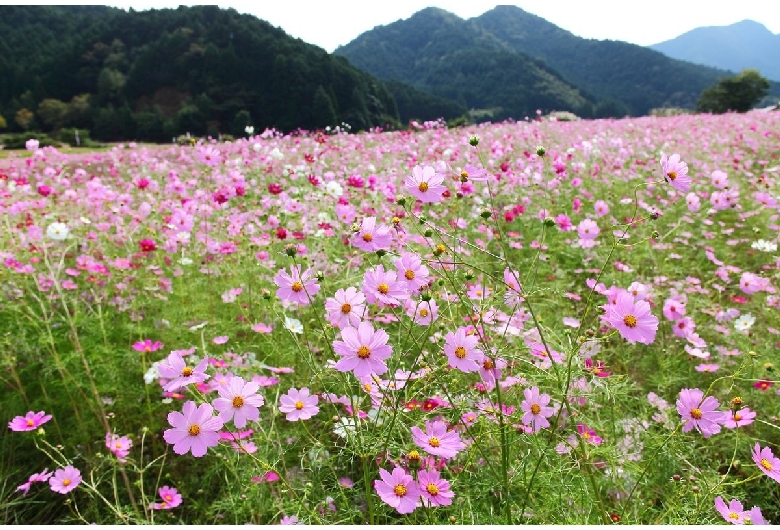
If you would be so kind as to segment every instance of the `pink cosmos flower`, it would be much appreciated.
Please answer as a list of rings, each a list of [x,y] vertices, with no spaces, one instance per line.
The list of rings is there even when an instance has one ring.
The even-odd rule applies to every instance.
[[[577,229],[579,238],[583,240],[590,240],[595,239],[599,235],[600,231],[598,224],[594,221],[590,219],[585,219],[580,222]]]
[[[459,178],[462,183],[469,182],[483,182],[488,180],[490,175],[486,169],[482,168],[477,168],[476,166],[469,164],[464,166],[459,174]]]
[[[184,404],[182,412],[175,411],[168,413],[168,422],[174,428],[165,430],[163,436],[166,442],[173,445],[173,449],[176,454],[182,455],[191,451],[194,457],[201,457],[205,455],[208,448],[218,445],[220,437],[218,432],[224,425],[222,418],[213,415],[214,409],[210,404],[204,403],[199,406],[193,401],[188,401]]]
[[[409,298],[409,294],[405,287],[406,286],[397,280],[397,275],[396,271],[386,271],[381,263],[374,268],[366,271],[364,275],[362,290],[365,294],[368,303],[392,306],[398,306],[402,305],[402,301]]]
[[[425,203],[435,203],[442,201],[442,194],[447,189],[442,184],[444,180],[444,176],[436,173],[435,169],[430,166],[422,167],[418,165],[413,168],[412,175],[406,177],[405,182],[406,189],[416,198]]]
[[[501,370],[507,366],[507,362],[501,358],[492,358],[485,355],[480,363],[479,370],[481,378],[489,389],[493,389],[495,386],[495,381],[501,378]]]
[[[78,486],[82,481],[80,471],[72,466],[68,465],[63,469],[59,469],[54,472],[54,475],[49,478],[49,484],[52,491],[62,494],[67,494]]]
[[[723,414],[722,425],[727,428],[732,429],[752,424],[757,414],[758,413],[752,411],[748,408],[744,408],[737,411],[730,411]]]
[[[119,462],[125,462],[125,459],[129,454],[132,447],[132,441],[126,436],[120,436],[114,433],[107,433],[105,439],[105,445],[117,458]]]
[[[427,267],[423,265],[421,259],[417,254],[409,252],[403,252],[400,257],[393,262],[398,272],[398,280],[406,286],[406,290],[411,293],[419,291],[422,287],[427,285],[429,280],[429,271]]]
[[[603,440],[602,438],[598,436],[594,429],[590,429],[586,424],[577,424],[577,431],[581,438],[585,441],[593,445],[597,446],[601,444]]]
[[[522,289],[519,282],[520,274],[507,267],[503,272],[504,282],[507,288],[504,298],[505,304],[511,307],[515,307],[524,301],[520,293]]]
[[[686,312],[685,302],[679,300],[675,298],[669,298],[664,302],[663,311],[664,316],[668,319],[672,321],[678,320],[684,316]]]
[[[765,520],[761,511],[760,507],[755,506],[747,511],[743,513],[746,522],[748,522],[753,525],[769,525],[772,523]]]
[[[420,470],[417,474],[417,478],[422,498],[423,505],[427,507],[430,506],[436,507],[441,506],[447,506],[451,504],[455,493],[450,490],[450,483],[446,480],[441,478],[438,470]]]
[[[438,313],[438,306],[435,300],[431,299],[428,301],[416,301],[411,299],[407,299],[405,305],[405,309],[408,316],[417,324],[427,326],[431,324],[437,319]]]
[[[688,165],[680,160],[680,155],[675,153],[669,157],[664,153],[661,158],[661,164],[665,179],[677,190],[683,192],[688,192],[692,182],[688,172]]]
[[[695,428],[707,439],[710,435],[719,433],[721,429],[720,423],[723,421],[723,412],[716,410],[720,404],[717,399],[710,395],[704,400],[704,393],[698,388],[692,389],[681,389],[680,396],[676,403],[678,412],[684,422],[682,432],[688,432]]]
[[[153,352],[158,350],[164,345],[159,341],[152,342],[150,339],[146,339],[135,343],[132,347],[135,351],[144,352]]]
[[[247,382],[241,377],[233,376],[226,385],[220,385],[217,389],[220,397],[214,401],[214,407],[219,413],[220,418],[225,422],[232,420],[236,428],[243,429],[249,421],[257,421],[259,417],[259,407],[264,404],[264,398],[257,393],[260,386],[257,382]]]
[[[331,324],[340,329],[348,327],[358,327],[360,323],[365,310],[365,296],[354,287],[349,287],[346,289],[340,289],[336,291],[333,298],[326,299],[325,308],[328,313],[328,319]]]
[[[382,480],[375,480],[374,483],[375,490],[383,502],[396,509],[399,513],[404,514],[411,513],[416,509],[418,500],[420,496],[420,489],[413,477],[400,467],[396,467],[393,471],[392,474],[383,469],[378,470]]]
[[[310,268],[301,274],[301,265],[292,265],[290,268],[291,274],[288,274],[284,269],[280,269],[274,277],[274,282],[280,288],[275,292],[280,299],[297,303],[301,305],[308,305],[310,301],[320,290],[314,271]]]
[[[24,416],[17,416],[11,421],[8,424],[9,429],[16,432],[27,431],[31,431],[36,429],[51,419],[53,415],[49,415],[42,411],[36,413],[31,411]]]
[[[744,515],[744,509],[742,504],[736,499],[731,500],[728,506],[725,503],[722,498],[719,496],[714,499],[714,504],[716,509],[728,523],[740,525],[745,524]]]
[[[281,395],[279,410],[286,414],[286,420],[291,421],[306,420],[316,415],[319,411],[317,404],[319,399],[317,395],[310,395],[309,389],[305,387],[298,390],[292,387],[286,395]]]
[[[166,485],[157,490],[163,502],[150,504],[150,509],[159,510],[169,510],[177,507],[182,504],[182,495],[174,488]]]
[[[374,252],[378,250],[385,250],[390,247],[392,241],[391,228],[386,225],[377,225],[375,217],[367,217],[362,220],[360,228],[349,240],[355,246],[367,252]]]
[[[416,426],[411,427],[411,431],[414,443],[430,454],[446,458],[454,458],[461,450],[465,449],[465,445],[461,440],[459,434],[455,431],[448,431],[446,423],[442,421],[438,420],[436,421],[426,421],[425,428],[425,432]]]
[[[546,419],[555,413],[555,408],[548,406],[552,396],[545,394],[540,394],[538,387],[535,386],[524,390],[525,399],[521,404],[521,408],[525,413],[521,419],[522,423],[532,427],[534,432],[538,432],[540,429],[549,427],[551,423]]]
[[[345,328],[341,330],[342,341],[333,341],[333,350],[342,357],[336,364],[335,368],[342,372],[352,371],[356,377],[360,378],[372,374],[383,375],[388,369],[384,361],[392,355],[392,347],[386,344],[390,337],[382,328],[375,331],[371,322],[361,322],[357,328]]]
[[[180,353],[174,351],[163,361],[158,366],[158,370],[161,377],[170,381],[162,387],[166,392],[173,392],[190,384],[195,383],[202,383],[211,377],[205,371],[208,365],[208,358],[204,359],[194,368],[187,365]]]
[[[448,358],[449,365],[466,373],[478,371],[484,356],[483,352],[476,347],[478,343],[478,337],[474,335],[466,335],[466,328],[461,327],[457,329],[455,333],[449,331],[445,337],[444,353]]]
[[[648,302],[641,300],[635,301],[628,292],[622,291],[618,295],[615,304],[608,305],[606,314],[601,317],[618,330],[623,338],[632,344],[638,342],[645,344],[650,344],[654,341],[659,322],[657,318],[652,314]]]
[[[686,202],[689,211],[697,211],[701,208],[701,203],[699,197],[695,193],[691,192],[686,195]]]
[[[33,483],[40,482],[47,482],[52,477],[53,473],[49,472],[46,467],[42,472],[31,475],[26,482],[17,487],[15,491],[21,491],[25,497]]]
[[[594,208],[595,212],[598,217],[603,217],[609,213],[609,207],[607,203],[603,200],[599,200],[594,203]]]
[[[753,449],[752,454],[753,461],[757,464],[758,468],[768,476],[780,484],[780,458],[775,457],[770,447],[761,448],[758,442],[756,443]]]

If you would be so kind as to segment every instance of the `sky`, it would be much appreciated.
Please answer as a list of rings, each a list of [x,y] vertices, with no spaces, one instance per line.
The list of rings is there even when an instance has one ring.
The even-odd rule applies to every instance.
[[[619,40],[645,46],[669,40],[697,27],[706,26],[725,26],[747,19],[763,23],[773,34],[780,34],[780,0],[656,0],[640,2],[632,0],[527,0],[513,4],[583,38]],[[499,4],[474,1],[426,1],[393,0],[380,2],[370,1],[337,1],[255,0],[220,3],[219,7],[232,8],[241,13],[251,14],[281,28],[290,35],[331,52],[341,45],[347,44],[364,32],[411,16],[425,7],[439,7],[464,18],[479,16]],[[155,8],[176,8],[182,2],[156,1],[104,4],[125,9],[131,8],[140,11]]]

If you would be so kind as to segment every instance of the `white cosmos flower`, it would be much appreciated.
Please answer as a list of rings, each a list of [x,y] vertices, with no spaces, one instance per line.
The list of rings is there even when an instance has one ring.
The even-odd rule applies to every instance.
[[[159,372],[158,368],[160,363],[155,361],[150,368],[146,372],[143,377],[146,384],[148,385],[159,378]]]
[[[331,181],[326,184],[325,189],[328,194],[335,198],[340,198],[343,194],[343,188],[337,181]]]
[[[299,334],[303,334],[303,328],[302,324],[300,320],[288,317],[285,317],[284,327],[293,333]]]
[[[54,222],[47,227],[46,233],[49,238],[53,240],[60,241],[67,239],[69,235],[69,229],[67,225],[63,223],[58,222]]]
[[[777,243],[768,241],[762,239],[752,243],[751,248],[765,252],[776,252],[778,247]]]
[[[245,132],[249,135],[251,136],[254,132],[254,127],[250,125],[247,125],[245,128]]]
[[[737,318],[734,323],[734,326],[737,331],[746,331],[750,329],[755,322],[755,317],[749,314],[744,314]]]

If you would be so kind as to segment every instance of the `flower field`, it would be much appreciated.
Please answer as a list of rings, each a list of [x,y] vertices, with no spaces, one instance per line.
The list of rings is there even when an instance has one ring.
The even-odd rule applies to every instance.
[[[566,122],[524,121],[449,129],[438,123],[416,124],[412,131],[284,135],[272,130],[227,144],[204,140],[188,146],[119,145],[107,151],[67,155],[28,141],[28,151],[0,160],[0,200],[5,228],[0,236],[2,435],[0,441],[0,522],[7,524],[99,523],[212,524],[764,524],[780,521],[780,314],[778,232],[780,228],[780,112]]]

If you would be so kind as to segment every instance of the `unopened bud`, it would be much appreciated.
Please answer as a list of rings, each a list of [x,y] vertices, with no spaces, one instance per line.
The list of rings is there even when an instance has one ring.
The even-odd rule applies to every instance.
[[[476,135],[472,135],[469,140],[469,144],[474,147],[477,147],[479,144],[479,139]]]
[[[536,148],[536,154],[541,157],[542,157],[546,154],[546,150],[543,146],[539,145]]]
[[[433,235],[433,231],[431,229],[427,229],[426,231],[425,229],[424,236],[427,237],[431,237]]]
[[[480,215],[483,219],[487,219],[491,217],[493,213],[488,210],[484,210]]]
[[[375,254],[380,258],[381,258],[386,255],[387,252],[385,250],[381,249],[380,249],[375,252]]]
[[[401,206],[405,206],[406,202],[406,197],[402,196],[397,198],[396,203]]]
[[[284,249],[286,254],[290,257],[293,257],[297,255],[298,250],[296,246],[297,245],[290,244],[286,245]]]

